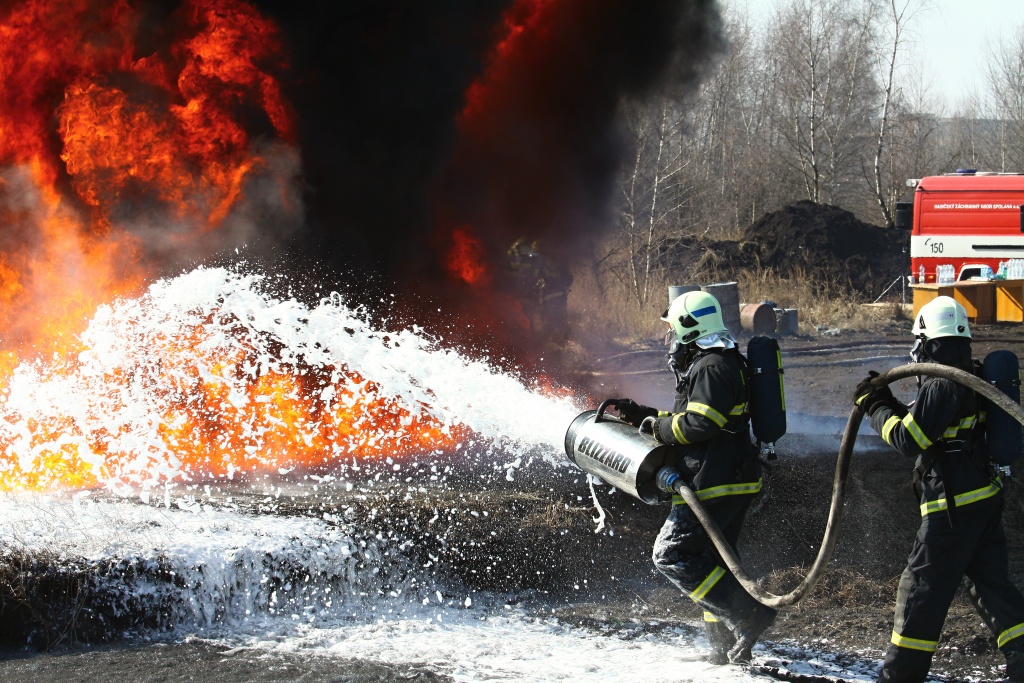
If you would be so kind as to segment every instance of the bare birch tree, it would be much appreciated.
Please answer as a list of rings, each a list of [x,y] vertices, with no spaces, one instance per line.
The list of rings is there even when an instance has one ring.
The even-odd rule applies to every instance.
[[[855,165],[867,139],[865,125],[870,119],[877,87],[870,67],[875,11],[873,2],[851,3],[840,0],[796,0],[790,6],[780,9],[773,23],[769,42],[776,48],[780,67],[779,76],[780,106],[776,125],[785,141],[785,159],[802,177],[806,198],[817,203],[839,201],[848,195],[859,170]]]
[[[1024,171],[1024,26],[1017,28],[1009,38],[999,42],[992,51],[988,61],[987,78],[990,96],[994,106],[994,111],[1000,122],[997,131],[1000,153],[998,160],[998,171]]]
[[[625,172],[620,183],[622,194],[620,229],[624,244],[624,277],[628,282],[631,296],[639,306],[645,305],[650,298],[655,271],[660,267],[653,259],[661,244],[677,225],[676,218],[683,195],[681,191],[682,171],[691,161],[684,155],[678,132],[684,112],[678,102],[667,95],[657,98],[653,103],[628,107],[629,129],[633,137],[635,151],[630,169]]]
[[[885,46],[878,52],[878,67],[881,90],[881,99],[870,180],[875,199],[884,224],[893,225],[895,204],[905,192],[900,163],[901,152],[909,152],[914,156],[926,147],[930,133],[934,131],[934,118],[922,113],[922,109],[906,106],[910,101],[904,97],[904,90],[896,81],[908,28],[918,13],[927,3],[918,4],[911,0],[888,0],[885,9],[887,28]],[[909,145],[900,145],[909,141]]]

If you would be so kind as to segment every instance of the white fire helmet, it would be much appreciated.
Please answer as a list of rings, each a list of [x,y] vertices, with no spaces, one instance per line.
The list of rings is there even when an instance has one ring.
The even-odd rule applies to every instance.
[[[921,307],[916,317],[912,331],[915,336],[926,339],[932,339],[944,337],[960,337],[971,338],[966,309],[952,298],[948,296],[939,296]]]
[[[673,300],[661,318],[670,324],[679,341],[684,344],[689,344],[707,335],[719,333],[729,333],[724,323],[719,302],[713,295],[702,291],[689,291]]]

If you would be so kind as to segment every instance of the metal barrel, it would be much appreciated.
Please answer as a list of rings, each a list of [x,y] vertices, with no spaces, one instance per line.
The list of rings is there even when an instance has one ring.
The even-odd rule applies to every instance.
[[[771,305],[764,303],[744,304],[740,310],[740,319],[741,325],[744,330],[752,331],[755,335],[761,335],[772,334],[776,332],[777,323],[775,310]]]
[[[668,287],[668,300],[669,306],[677,298],[690,291],[699,291],[700,287],[696,285],[677,285]]]
[[[727,282],[702,285],[701,290],[713,295],[719,302],[724,323],[733,335],[739,335],[741,330],[738,286],[737,282]]]
[[[655,478],[658,470],[664,465],[669,454],[669,447],[659,443],[650,435],[640,433],[637,428],[616,418],[604,415],[604,410],[611,402],[607,401],[597,410],[586,411],[575,418],[568,428],[565,438],[565,451],[570,460],[587,473],[598,477],[610,485],[649,504],[666,501],[668,496],[657,489]]]

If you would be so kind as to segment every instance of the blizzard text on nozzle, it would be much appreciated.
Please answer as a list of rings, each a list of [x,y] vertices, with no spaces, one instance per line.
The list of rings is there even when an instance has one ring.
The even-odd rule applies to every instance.
[[[589,437],[584,437],[580,442],[577,451],[620,473],[625,473],[628,468],[630,463],[630,459],[620,453],[598,443]]]

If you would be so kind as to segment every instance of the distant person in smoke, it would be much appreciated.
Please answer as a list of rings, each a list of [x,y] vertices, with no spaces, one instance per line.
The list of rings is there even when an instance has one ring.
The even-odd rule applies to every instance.
[[[874,372],[857,385],[853,399],[870,417],[874,430],[899,453],[916,458],[913,483],[921,514],[920,526],[898,588],[893,629],[878,681],[886,683],[923,682],[927,676],[947,611],[965,575],[971,600],[994,635],[1006,659],[1009,681],[1024,683],[1024,597],[1009,578],[1007,544],[1002,521],[1004,501],[999,478],[989,458],[979,419],[979,400],[974,391],[954,381],[937,377],[925,377],[910,408],[896,400],[888,387],[873,384]],[[917,340],[911,354],[914,361],[936,363],[971,372],[973,368],[970,331],[965,308],[952,298],[941,295],[921,308],[912,327]]]
[[[624,398],[615,406],[624,420],[649,432],[660,442],[672,446],[676,464],[734,548],[750,503],[762,487],[761,466],[751,437],[744,359],[723,321],[721,306],[712,294],[692,290],[675,299],[663,316],[675,338],[668,360],[677,382],[673,412],[661,412]],[[675,585],[703,609],[711,651],[710,660],[717,664],[750,662],[752,646],[775,619],[777,611],[762,605],[746,592],[730,572],[694,513],[680,496],[675,495],[671,511],[656,540],[653,551],[654,565]]]
[[[534,334],[543,344],[554,347],[562,346],[568,338],[567,296],[573,279],[567,268],[557,266],[554,261],[543,254],[538,239],[528,243],[523,237],[515,241],[508,251],[509,274],[513,289]]]

